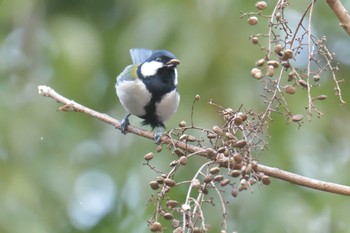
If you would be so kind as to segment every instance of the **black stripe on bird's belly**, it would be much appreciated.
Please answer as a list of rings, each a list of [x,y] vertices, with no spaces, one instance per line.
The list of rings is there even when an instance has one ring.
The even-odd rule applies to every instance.
[[[144,107],[146,112],[146,115],[140,117],[145,120],[141,123],[144,125],[150,125],[153,129],[157,127],[165,127],[164,122],[159,121],[156,111],[156,103],[160,102],[165,94],[169,93],[176,88],[175,81],[175,74],[174,69],[164,68],[160,69],[156,75],[140,79],[144,82],[146,87],[152,95],[150,102]]]

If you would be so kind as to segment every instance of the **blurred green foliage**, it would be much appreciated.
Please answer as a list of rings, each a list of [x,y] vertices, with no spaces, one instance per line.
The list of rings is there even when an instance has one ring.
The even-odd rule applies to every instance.
[[[64,95],[80,103],[120,119],[125,113],[116,97],[114,87],[115,78],[131,61],[128,50],[133,47],[143,47],[151,49],[165,49],[173,52],[182,62],[179,68],[181,103],[178,113],[167,124],[169,128],[176,126],[180,120],[190,121],[191,105],[196,94],[201,95],[201,101],[195,106],[195,124],[209,128],[222,122],[216,114],[216,109],[208,106],[207,102],[210,98],[220,105],[238,108],[242,103],[244,109],[263,110],[264,106],[259,96],[263,85],[250,77],[250,70],[263,53],[248,40],[250,34],[267,31],[267,23],[262,22],[256,26],[248,26],[246,19],[240,20],[240,11],[254,11],[254,1],[214,0],[181,1],[131,0],[1,0],[0,5],[0,110],[0,233],[87,232],[147,232],[146,220],[152,216],[153,205],[146,206],[147,201],[153,193],[147,183],[157,175],[146,166],[142,166],[144,153],[155,150],[154,142],[131,135],[124,136],[112,127],[82,114],[57,112],[58,104],[37,94],[37,85],[48,85]],[[331,79],[326,79],[318,90],[330,97],[318,105],[324,116],[306,123],[299,129],[294,125],[287,125],[283,117],[275,116],[270,128],[270,149],[258,155],[258,160],[267,165],[274,166],[314,178],[350,185],[348,171],[350,164],[350,118],[348,105],[340,106],[334,94]],[[228,221],[229,231],[248,232],[348,232],[350,225],[348,218],[348,198],[341,196],[309,190],[276,180],[269,186],[242,193],[235,199],[230,198]],[[318,35],[326,35],[328,44],[334,49],[341,69],[336,75],[345,80],[350,72],[349,55],[349,39],[339,26],[337,20],[323,2],[317,2],[314,11],[314,25]],[[161,170],[167,170],[172,156],[165,150],[156,156],[154,164]],[[221,220],[214,207],[208,207],[209,222],[213,224],[211,232],[219,232]],[[290,106],[302,112],[307,103],[305,94],[289,98]],[[191,161],[180,174],[190,180],[201,162]],[[184,199],[186,188],[170,194],[179,200]],[[347,81],[342,84],[345,101],[349,99],[349,85]],[[299,3],[293,6],[300,14],[305,6]],[[132,124],[139,126],[139,119],[131,118]],[[272,12],[272,5],[266,11]]]

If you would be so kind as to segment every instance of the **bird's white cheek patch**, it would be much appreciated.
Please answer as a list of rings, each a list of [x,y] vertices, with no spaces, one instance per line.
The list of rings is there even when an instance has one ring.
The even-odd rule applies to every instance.
[[[142,64],[141,68],[141,72],[144,77],[147,77],[152,76],[156,74],[158,70],[159,69],[163,67],[163,64],[160,62],[153,61],[149,62],[146,62]]]
[[[170,92],[163,96],[162,100],[158,103],[156,105],[156,113],[160,121],[163,122],[167,121],[177,110],[180,100],[180,96],[176,90],[174,90]]]
[[[147,89],[144,84],[141,80],[136,80],[138,81],[123,81],[116,85],[116,91],[120,101],[126,110],[130,113],[137,116],[143,116],[147,113],[146,112],[144,108],[149,102],[151,99],[151,94]]]

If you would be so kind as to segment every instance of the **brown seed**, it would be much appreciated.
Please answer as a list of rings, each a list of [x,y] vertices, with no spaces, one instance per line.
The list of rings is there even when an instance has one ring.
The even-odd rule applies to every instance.
[[[266,76],[271,77],[274,75],[275,71],[275,70],[274,66],[270,65],[268,65],[266,69]]]
[[[316,82],[318,82],[320,80],[320,76],[317,74],[313,76],[313,80]]]
[[[174,151],[174,153],[180,157],[185,155],[184,151],[182,149],[178,148],[177,147]]]
[[[173,180],[169,178],[165,178],[167,179],[164,179],[164,184],[170,187],[174,187],[176,184],[177,183]]]
[[[287,81],[289,82],[295,79],[296,79],[297,76],[295,72],[293,71],[291,71],[288,75],[288,80]]]
[[[223,130],[218,126],[213,126],[213,130],[216,134],[221,135],[223,134]]]
[[[188,135],[187,140],[187,141],[192,142],[196,141],[196,138],[194,136],[190,135]]]
[[[239,116],[238,116],[234,118],[234,124],[237,125],[237,126],[242,124],[243,123],[243,119]]]
[[[231,194],[233,197],[237,197],[238,195],[238,190],[234,188],[231,190]]]
[[[248,18],[248,24],[251,25],[255,25],[259,23],[259,21],[257,17],[256,16],[252,16]]]
[[[240,140],[236,142],[234,146],[235,147],[242,148],[246,146],[247,144],[248,143],[244,140]]]
[[[223,187],[229,184],[230,182],[230,180],[229,179],[225,179],[221,181],[220,184],[222,187]]]
[[[159,185],[157,181],[152,181],[149,183],[150,187],[154,190],[157,190],[159,187]]]
[[[151,152],[150,152],[148,153],[144,156],[144,158],[147,162],[148,161],[152,160],[154,156],[155,155]]]
[[[327,95],[320,95],[316,98],[319,100],[325,100],[327,97]]]
[[[292,121],[295,122],[299,122],[303,120],[303,115],[299,114],[294,115],[292,117]]]
[[[208,183],[209,183],[213,180],[213,176],[211,175],[206,175],[203,180],[203,182],[207,184]]]
[[[241,163],[243,159],[242,155],[239,153],[234,153],[233,156],[234,161],[237,163]]]
[[[220,172],[220,168],[218,167],[214,167],[209,170],[209,172],[213,175],[218,174]]]
[[[290,68],[290,63],[287,61],[281,61],[281,65],[285,68],[287,69]]]
[[[248,187],[248,183],[246,179],[241,179],[240,182],[239,191],[246,190]]]
[[[197,94],[195,98],[196,101],[199,101],[200,99],[200,95]]]
[[[257,3],[256,1],[255,7],[259,10],[263,10],[267,7],[267,3],[264,1],[258,1]]]
[[[207,136],[208,139],[215,139],[217,136],[217,134],[212,133],[208,133]]]
[[[237,138],[230,132],[226,132],[225,134],[227,138],[231,139],[232,140],[237,140]]]
[[[296,90],[296,88],[295,87],[290,85],[286,85],[284,88],[285,92],[288,94],[295,94]]]
[[[300,79],[298,82],[300,85],[306,88],[308,87],[308,83],[304,80]]]
[[[186,141],[188,137],[188,135],[186,134],[182,134],[179,138],[180,141]]]
[[[275,15],[277,21],[279,21],[281,19],[282,15],[280,12],[277,12]]]
[[[278,68],[279,64],[279,62],[275,60],[271,60],[267,62],[268,67],[269,66],[273,66],[274,68]]]
[[[229,173],[229,175],[233,177],[237,177],[241,175],[241,171],[239,170],[231,170]]]
[[[271,182],[270,177],[266,175],[263,175],[261,178],[262,183],[265,185],[269,185]]]
[[[293,58],[293,51],[290,49],[288,49],[283,52],[282,60],[288,60],[292,58]]]
[[[185,122],[184,120],[180,122],[179,125],[181,127],[186,127],[186,120]]]
[[[164,182],[164,178],[160,176],[159,176],[155,178],[157,179],[156,180],[158,184],[163,184]]]
[[[215,150],[211,148],[207,148],[206,152],[207,150],[207,157],[210,159],[214,159],[215,158],[217,153],[216,152]]]
[[[159,154],[162,150],[162,146],[161,145],[157,146],[156,152],[157,151]]]
[[[184,166],[185,165],[187,164],[187,157],[185,156],[181,156],[179,159],[179,163]]]
[[[152,232],[157,232],[162,230],[162,226],[161,223],[157,222],[155,222],[151,224],[150,229]]]
[[[258,44],[259,42],[259,41],[258,37],[254,36],[251,38],[252,43],[254,44]]]
[[[275,54],[276,54],[280,56],[283,55],[281,53],[283,49],[283,46],[279,44],[277,44],[274,48],[274,50]]]
[[[259,79],[263,78],[263,74],[261,70],[258,68],[253,68],[251,71],[251,76],[254,78]]]
[[[256,60],[256,66],[260,67],[264,65],[265,61],[265,60],[263,57],[261,60],[260,58],[257,62]]]
[[[219,182],[223,180],[224,179],[223,175],[217,175],[214,177],[214,181]]]
[[[167,207],[170,208],[174,208],[178,206],[178,202],[175,200],[168,200],[166,203]]]
[[[168,220],[172,220],[173,219],[173,215],[170,213],[165,213],[163,217],[164,217],[164,219]]]

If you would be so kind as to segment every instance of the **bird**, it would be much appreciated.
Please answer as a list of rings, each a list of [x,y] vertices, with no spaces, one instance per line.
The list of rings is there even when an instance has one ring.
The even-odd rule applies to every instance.
[[[177,88],[178,80],[177,65],[180,65],[180,60],[176,58],[174,54],[166,50],[152,50],[141,48],[131,48],[130,53],[133,64],[129,65],[117,76],[115,86],[117,95],[123,107],[129,113],[122,119],[120,129],[123,134],[126,134],[128,125],[130,124],[129,119],[130,115],[134,115],[144,120],[141,124],[150,126],[153,130],[157,128],[154,138],[156,144],[160,144],[160,138],[165,127],[165,122],[177,111],[180,100],[180,96]]]

